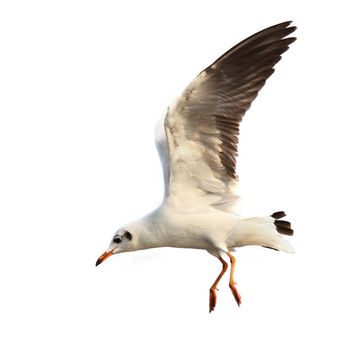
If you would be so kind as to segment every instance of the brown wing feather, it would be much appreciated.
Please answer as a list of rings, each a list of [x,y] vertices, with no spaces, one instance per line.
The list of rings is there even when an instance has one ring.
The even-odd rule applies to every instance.
[[[197,76],[188,86],[174,104],[169,107],[164,123],[168,151],[169,167],[169,180],[167,189],[168,199],[187,207],[193,206],[198,210],[199,204],[230,212],[237,201],[236,185],[237,181],[236,166],[236,160],[238,152],[238,144],[239,128],[241,120],[267,79],[274,71],[274,66],[281,58],[282,53],[286,51],[295,38],[285,38],[297,28],[289,26],[291,22],[285,22],[266,29],[252,36],[233,47]]]
[[[246,39],[225,53],[211,65],[199,74],[197,78],[188,86],[178,104],[177,111],[185,116],[187,125],[186,129],[190,130],[188,137],[197,136],[197,140],[209,151],[216,153],[219,157],[225,173],[221,177],[229,176],[233,180],[237,180],[236,167],[236,162],[239,131],[239,125],[243,116],[248,109],[267,79],[274,71],[273,67],[280,60],[282,55],[296,38],[284,38],[297,28],[289,26],[291,22],[284,22],[261,31]],[[214,136],[220,140],[219,145],[211,140],[209,136]],[[207,161],[211,167],[217,167],[213,162]]]

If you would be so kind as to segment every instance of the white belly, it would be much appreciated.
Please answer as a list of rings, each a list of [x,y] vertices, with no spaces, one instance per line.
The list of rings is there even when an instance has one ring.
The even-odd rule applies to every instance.
[[[159,218],[160,220],[160,230],[157,234],[159,241],[163,241],[163,246],[183,248],[189,248],[211,250],[219,245],[220,246],[226,246],[226,240],[228,235],[236,221],[234,216],[225,212],[216,210],[208,213],[179,214],[171,212],[163,212]]]

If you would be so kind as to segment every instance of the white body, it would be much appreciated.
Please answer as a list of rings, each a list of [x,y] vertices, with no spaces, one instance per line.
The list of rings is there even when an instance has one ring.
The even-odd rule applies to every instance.
[[[148,215],[123,227],[112,240],[109,251],[114,253],[165,246],[172,247],[204,249],[219,258],[236,247],[247,245],[259,245],[289,252],[294,251],[290,245],[277,230],[277,221],[270,216],[255,218],[242,219],[235,214],[235,208],[238,202],[236,164],[239,127],[241,120],[267,79],[274,71],[274,66],[295,38],[285,38],[296,29],[289,26],[291,22],[285,22],[257,33],[232,48],[196,77],[186,88],[175,102],[171,104],[156,129],[156,143],[163,168],[165,189],[163,202],[160,207]],[[294,233],[289,226],[284,233],[289,234]],[[291,224],[280,221],[280,225]],[[122,239],[124,233],[129,239]],[[278,230],[283,233],[283,228]]]
[[[130,246],[130,250],[135,250],[162,247],[168,247],[202,249],[206,250],[215,256],[223,256],[224,252],[234,250],[235,247],[239,247],[247,245],[257,245],[269,247],[290,253],[294,252],[293,248],[283,236],[277,232],[274,224],[274,220],[271,216],[247,218],[243,219],[227,212],[214,209],[209,211],[197,212],[193,211],[189,212],[184,208],[177,208],[165,201],[160,207],[143,218],[124,226],[126,230],[132,232],[143,232],[137,235]]]

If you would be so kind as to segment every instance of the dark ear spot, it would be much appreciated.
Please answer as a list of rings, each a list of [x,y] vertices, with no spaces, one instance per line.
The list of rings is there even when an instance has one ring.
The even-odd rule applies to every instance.
[[[126,231],[123,236],[127,239],[130,240],[132,240],[132,236],[130,232]]]

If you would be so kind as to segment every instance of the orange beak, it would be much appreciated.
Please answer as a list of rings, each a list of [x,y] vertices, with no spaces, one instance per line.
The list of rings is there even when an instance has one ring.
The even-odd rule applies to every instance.
[[[105,252],[100,256],[96,262],[96,266],[97,266],[103,262],[105,260],[112,255],[113,255],[113,252],[111,251],[107,251]]]

